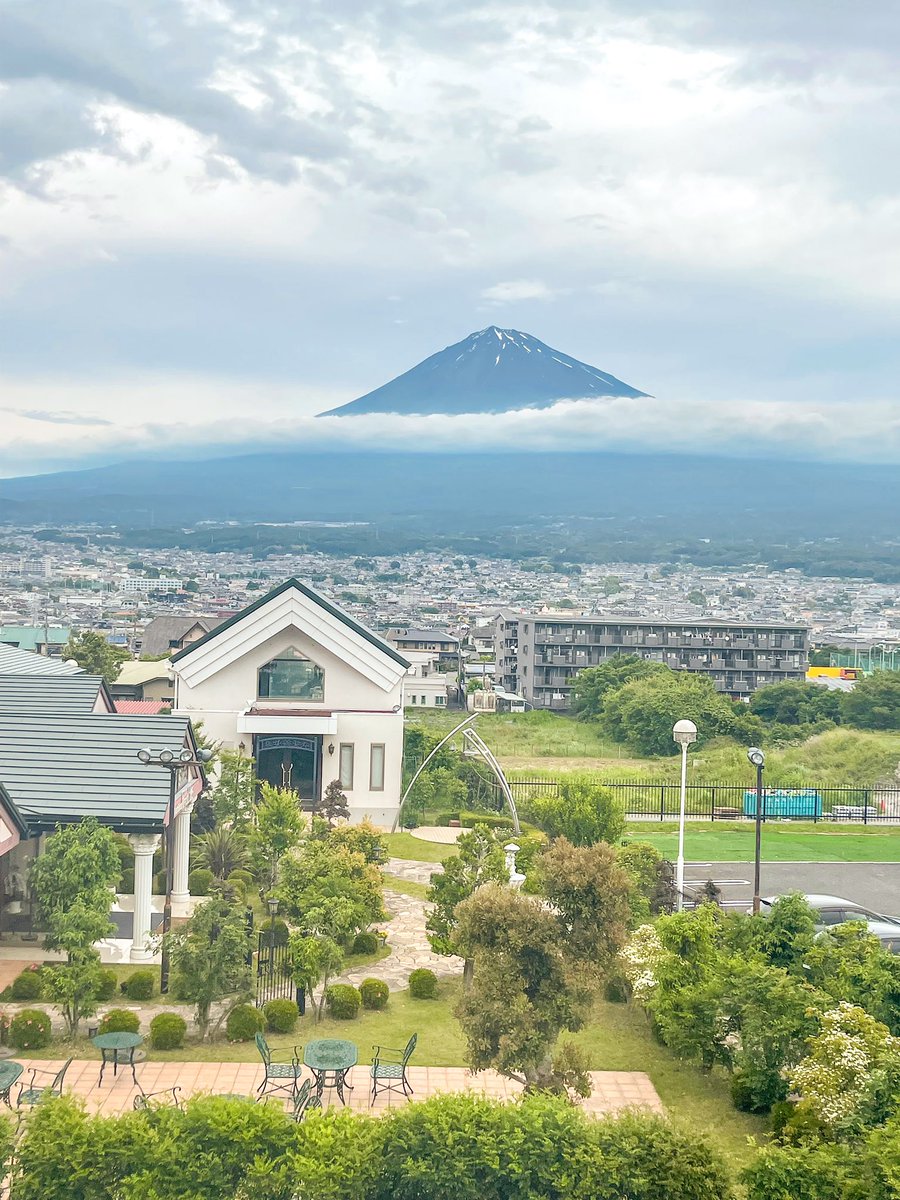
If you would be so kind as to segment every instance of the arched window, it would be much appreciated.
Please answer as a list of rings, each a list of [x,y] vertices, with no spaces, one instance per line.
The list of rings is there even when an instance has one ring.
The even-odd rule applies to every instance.
[[[258,674],[258,697],[272,699],[300,699],[310,701],[322,701],[324,697],[324,671],[313,662],[293,648],[289,648],[260,668]]]

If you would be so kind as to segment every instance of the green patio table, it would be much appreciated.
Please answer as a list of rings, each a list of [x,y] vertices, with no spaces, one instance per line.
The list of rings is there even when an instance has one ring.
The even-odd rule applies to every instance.
[[[358,1047],[351,1041],[340,1039],[321,1039],[312,1041],[305,1046],[303,1060],[305,1065],[310,1068],[315,1078],[315,1089],[317,1097],[321,1098],[326,1088],[335,1088],[342,1104],[346,1103],[343,1090],[352,1091],[352,1086],[347,1083],[347,1074],[358,1061]]]
[[[0,1065],[0,1100],[11,1108],[10,1093],[12,1088],[24,1071],[22,1064],[12,1060],[1,1060]]]
[[[117,1069],[120,1062],[125,1062],[131,1067],[135,1087],[137,1083],[134,1058],[136,1049],[142,1044],[143,1038],[138,1033],[120,1032],[97,1035],[92,1040],[93,1045],[101,1051],[102,1063],[98,1082],[98,1086],[102,1085],[104,1071],[108,1062],[112,1062],[114,1078],[117,1074]]]

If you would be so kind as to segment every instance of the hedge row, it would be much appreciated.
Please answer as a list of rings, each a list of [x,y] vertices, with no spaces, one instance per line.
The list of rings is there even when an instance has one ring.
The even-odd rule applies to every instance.
[[[622,1200],[733,1200],[732,1184],[716,1153],[704,1140],[652,1115],[594,1120],[561,1101],[539,1096],[511,1104],[468,1095],[444,1095],[376,1117],[348,1112],[313,1113],[298,1126],[275,1105],[253,1105],[220,1097],[199,1097],[188,1102],[185,1112],[168,1108],[113,1117],[90,1116],[70,1098],[45,1102],[30,1115],[13,1170],[13,1200],[118,1200],[122,1197],[152,1196],[154,1200],[235,1200],[420,1200]],[[0,1150],[12,1150],[11,1121],[0,1117]]]

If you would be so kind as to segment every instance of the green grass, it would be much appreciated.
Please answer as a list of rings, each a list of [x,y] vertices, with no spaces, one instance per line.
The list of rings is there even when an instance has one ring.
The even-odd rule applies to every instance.
[[[569,716],[548,712],[533,711],[520,714],[486,714],[479,716],[476,725],[479,733],[499,758],[616,758],[628,756],[629,752],[607,738],[596,724],[579,721]],[[445,735],[463,719],[458,712],[437,713],[424,711],[407,714],[410,721],[434,734]]]
[[[449,856],[456,853],[455,845],[430,842],[414,837],[410,834],[401,832],[385,835],[384,839],[388,846],[391,857],[423,862],[430,862],[439,863]]]
[[[900,862],[900,827],[831,825],[827,823],[766,822],[762,832],[762,859],[769,862],[809,861],[814,862]],[[687,822],[685,833],[685,856],[690,861],[751,861],[754,856],[754,825],[750,822]],[[632,822],[625,835],[628,840],[649,842],[668,858],[674,859],[677,853],[677,825],[669,823]]]
[[[370,964],[375,964],[390,956],[392,950],[387,946],[380,946],[373,954],[345,954],[344,963],[341,969],[342,973],[348,972]]]
[[[421,900],[427,899],[428,885],[405,879],[383,872],[385,887],[406,896]]]

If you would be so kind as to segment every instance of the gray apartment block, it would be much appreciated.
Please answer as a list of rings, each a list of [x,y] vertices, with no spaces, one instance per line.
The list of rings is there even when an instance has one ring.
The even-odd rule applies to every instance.
[[[808,629],[802,625],[758,622],[695,621],[668,621],[545,614],[531,615],[503,612],[493,622],[498,679],[506,690],[523,696],[536,707],[563,711],[569,708],[574,677],[581,669],[597,665],[615,654],[636,654],[676,669],[709,675],[717,689],[734,697],[745,697],[764,684],[804,679],[808,664]]]

